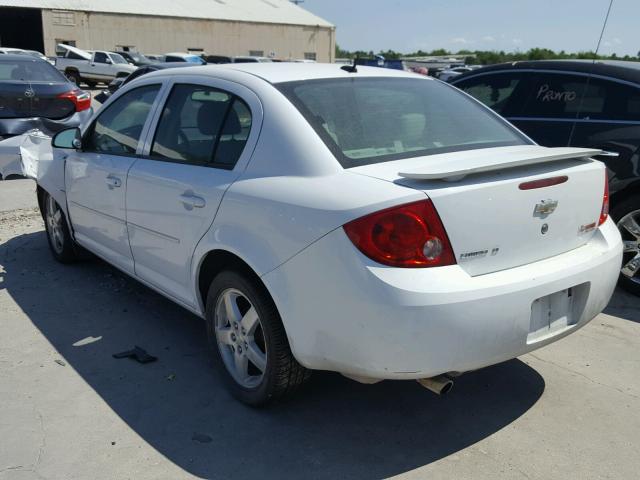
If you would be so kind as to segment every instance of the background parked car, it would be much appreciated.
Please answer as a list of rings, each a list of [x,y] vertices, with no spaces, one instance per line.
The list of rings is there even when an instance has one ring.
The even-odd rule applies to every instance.
[[[173,53],[169,53],[165,55],[162,61],[167,62],[187,62],[193,64],[206,64],[206,61],[200,56],[194,54],[175,52]]]
[[[626,244],[620,283],[633,293],[640,294],[640,173],[637,168],[640,157],[640,64],[635,62],[566,60],[568,61],[532,61],[496,65],[476,70],[453,79],[451,83],[484,103],[502,115],[541,145],[592,147],[609,152],[595,158],[604,162],[608,167],[611,199],[611,215],[616,221]]]
[[[48,62],[30,55],[21,55],[2,54],[0,58],[0,143],[11,142],[11,150],[16,152],[6,161],[14,164],[19,152],[19,143],[14,138],[32,130],[39,130],[48,135],[52,135],[61,130],[66,128],[79,126],[91,116],[90,102],[90,95],[70,82]],[[5,178],[9,175],[18,175],[22,173],[20,168],[8,169],[3,157],[0,161],[0,178]]]
[[[15,48],[4,47],[0,47],[0,54],[9,54],[26,55],[30,55],[41,59],[46,61],[51,62],[45,55],[40,52],[33,50],[27,50]]]
[[[251,56],[234,56],[236,57],[232,57],[232,62],[235,63],[268,63],[273,61],[272,59],[267,57]]]
[[[443,70],[438,74],[437,78],[443,81],[449,81],[454,78],[461,75],[461,74],[469,72],[473,70],[473,68],[469,66],[461,66]]]
[[[131,64],[138,67],[151,64],[155,62],[144,55],[138,52],[134,52],[116,51],[116,53],[120,55]]]
[[[146,58],[147,58],[152,61],[157,62],[165,62],[165,55],[155,54],[145,54]]]
[[[153,63],[140,67],[130,75],[127,77],[120,77],[113,80],[108,86],[108,87],[93,98],[100,103],[104,103],[115,92],[124,85],[132,81],[141,76],[154,71],[162,70],[172,68],[190,67],[194,65],[187,62],[172,62],[168,63]]]
[[[100,51],[89,52],[68,45],[58,44],[57,48],[62,54],[55,59],[55,65],[58,70],[64,73],[69,80],[78,85],[83,82],[91,88],[95,87],[97,83],[108,83],[115,78],[123,76],[127,76],[137,68],[130,64],[120,55],[114,52]]]

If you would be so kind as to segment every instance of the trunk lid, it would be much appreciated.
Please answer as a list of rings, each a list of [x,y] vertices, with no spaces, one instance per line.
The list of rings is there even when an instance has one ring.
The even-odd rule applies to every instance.
[[[57,98],[60,94],[70,91],[70,85],[66,83],[33,82],[21,81],[1,81],[0,86],[0,118],[20,118],[41,117],[54,120],[65,118],[75,112],[75,105],[69,99]]]
[[[471,275],[479,275],[515,267],[548,258],[582,246],[593,236],[601,213],[605,182],[605,169],[602,163],[585,157],[598,152],[582,149],[553,149],[537,146],[527,145],[467,151],[387,162],[352,168],[350,172],[366,175],[424,191],[431,199],[438,212],[451,242],[458,264]],[[562,183],[539,188],[521,189],[523,183],[559,177]]]

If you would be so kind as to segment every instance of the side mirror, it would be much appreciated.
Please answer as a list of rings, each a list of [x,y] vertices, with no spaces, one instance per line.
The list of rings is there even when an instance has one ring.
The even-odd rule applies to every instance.
[[[82,147],[81,140],[81,133],[79,128],[69,128],[59,132],[53,137],[52,142],[52,146],[56,148],[69,149],[74,149],[78,150]]]
[[[105,63],[110,64],[114,63],[113,62],[110,58],[107,58],[105,62]]]

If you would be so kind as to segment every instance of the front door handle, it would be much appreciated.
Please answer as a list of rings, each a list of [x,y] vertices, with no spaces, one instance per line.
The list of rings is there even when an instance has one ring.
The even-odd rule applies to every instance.
[[[186,193],[181,195],[180,196],[180,200],[187,209],[190,210],[194,208],[201,208],[205,207],[206,203],[205,199],[201,197],[195,195],[191,193]]]
[[[115,188],[120,188],[122,184],[121,179],[117,177],[112,175],[108,175],[105,180],[106,183],[110,189]]]

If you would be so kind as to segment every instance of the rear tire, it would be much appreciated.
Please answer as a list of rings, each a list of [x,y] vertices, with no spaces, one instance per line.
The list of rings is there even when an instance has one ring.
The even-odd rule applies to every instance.
[[[66,78],[77,86],[79,86],[80,85],[81,79],[78,73],[74,71],[66,71],[65,74]]]
[[[75,243],[71,237],[65,215],[57,202],[49,194],[45,192],[43,198],[43,216],[45,224],[45,228],[50,249],[55,259],[61,263],[66,264],[75,262],[78,258]]]
[[[273,301],[264,287],[253,276],[243,272],[228,270],[217,275],[212,282],[207,295],[206,310],[207,331],[210,348],[215,352],[216,364],[230,391],[235,398],[248,405],[256,407],[290,396],[310,377],[311,371],[300,365],[293,357],[281,319]]]
[[[619,279],[619,285],[629,292],[640,296],[640,268],[635,268],[635,274],[632,274],[636,260],[640,266],[640,195],[632,195],[614,206],[611,212],[611,216],[616,223],[621,234],[622,238],[625,243],[623,257],[621,272]]]

